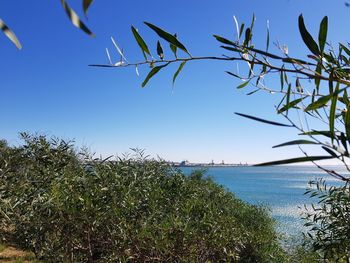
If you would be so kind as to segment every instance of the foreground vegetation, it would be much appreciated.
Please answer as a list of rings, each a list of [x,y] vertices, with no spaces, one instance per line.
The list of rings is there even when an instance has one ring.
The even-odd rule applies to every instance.
[[[18,247],[33,252],[39,260],[53,262],[126,262],[130,261],[145,262],[149,261],[172,262],[285,262],[285,254],[279,244],[274,228],[274,222],[265,208],[246,204],[208,178],[203,178],[201,171],[188,176],[160,161],[150,160],[139,151],[132,155],[112,160],[95,159],[85,151],[77,151],[72,143],[57,139],[48,139],[43,136],[30,136],[22,133],[23,145],[16,147],[10,147],[3,141],[0,146],[0,189],[1,237],[4,243],[12,243]]]

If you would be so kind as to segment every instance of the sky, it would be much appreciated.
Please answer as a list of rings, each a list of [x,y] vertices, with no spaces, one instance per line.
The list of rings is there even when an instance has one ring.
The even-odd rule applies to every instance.
[[[344,1],[331,0],[251,0],[191,1],[181,0],[169,2],[159,0],[139,1],[95,0],[89,10],[87,19],[82,15],[81,0],[67,1],[95,34],[94,39],[71,25],[59,1],[35,1],[1,0],[0,5],[0,16],[17,35],[24,47],[20,51],[1,34],[0,39],[0,70],[1,74],[0,137],[15,145],[21,143],[18,134],[23,131],[76,140],[77,145],[83,145],[103,156],[127,153],[131,147],[143,149],[151,156],[173,161],[210,162],[253,163],[300,156],[299,149],[291,147],[272,150],[272,146],[298,137],[296,130],[266,125],[239,117],[233,112],[240,112],[278,121],[283,121],[275,112],[274,105],[278,104],[280,98],[278,94],[257,93],[251,96],[245,94],[254,89],[237,90],[240,81],[225,74],[225,70],[236,70],[235,63],[207,61],[187,63],[173,88],[171,75],[177,70],[175,65],[161,71],[143,89],[140,85],[150,68],[139,68],[140,76],[136,75],[134,68],[92,68],[89,64],[108,63],[105,48],[109,49],[113,60],[120,59],[109,38],[113,36],[129,61],[142,61],[142,55],[131,33],[130,26],[135,26],[146,41],[154,55],[158,37],[144,25],[143,20],[153,23],[170,32],[176,33],[193,56],[222,55],[219,45],[211,35],[216,34],[231,38],[236,36],[233,14],[241,22],[249,24],[254,13],[256,17],[254,41],[257,47],[265,48],[266,22],[269,21],[271,42],[277,42],[288,45],[290,55],[304,58],[307,51],[299,35],[297,21],[299,14],[303,14],[309,31],[316,35],[321,19],[327,14],[329,18],[329,38],[332,43],[347,42],[350,36],[348,28],[350,9],[345,7]],[[166,50],[166,56],[171,57],[170,51]],[[271,85],[278,85],[272,78]]]

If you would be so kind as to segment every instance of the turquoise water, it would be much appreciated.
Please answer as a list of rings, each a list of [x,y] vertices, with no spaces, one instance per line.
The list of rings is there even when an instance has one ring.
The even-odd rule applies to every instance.
[[[334,185],[339,184],[338,180],[326,174],[315,166],[274,166],[272,167],[209,167],[206,174],[211,177],[218,183],[224,186],[235,194],[239,198],[252,204],[262,204],[266,205],[271,209],[272,215],[278,223],[277,230],[287,235],[298,235],[304,230],[303,223],[300,217],[304,204],[311,204],[310,198],[304,194],[310,180],[320,178],[324,178],[329,184]],[[185,174],[189,174],[195,168],[189,167],[182,167],[181,169]],[[345,172],[342,167],[328,167],[327,168]]]

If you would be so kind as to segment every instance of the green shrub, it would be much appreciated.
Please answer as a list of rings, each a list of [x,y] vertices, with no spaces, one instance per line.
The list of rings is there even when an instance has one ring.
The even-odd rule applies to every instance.
[[[331,262],[350,262],[350,186],[348,182],[338,186],[328,186],[324,180],[313,181],[306,193],[310,194],[310,196],[318,199],[317,205],[312,205],[305,214],[306,224],[310,229],[307,234],[306,237],[308,244],[313,250],[318,252],[322,258]]]
[[[0,193],[1,197],[1,229],[12,237],[11,241],[24,248],[33,251],[40,260],[60,262],[144,262],[148,261],[169,262],[283,262],[284,253],[280,247],[274,228],[274,222],[265,208],[246,204],[199,172],[186,176],[180,171],[163,162],[149,159],[140,151],[131,156],[125,156],[114,161],[110,160],[93,159],[88,153],[77,153],[71,142],[55,139],[48,140],[45,136],[30,136],[23,134],[24,144],[19,147],[8,147],[4,142],[1,147]]]

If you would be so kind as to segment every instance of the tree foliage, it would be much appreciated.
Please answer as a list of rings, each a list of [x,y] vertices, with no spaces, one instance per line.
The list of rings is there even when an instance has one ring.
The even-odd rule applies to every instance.
[[[160,59],[154,59],[151,55],[146,56],[144,61],[130,63],[121,59],[118,64],[102,65],[91,65],[107,67],[123,67],[149,65],[151,69],[142,84],[142,88],[162,69],[176,62],[179,66],[173,77],[174,83],[184,65],[192,61],[203,60],[217,60],[231,64],[235,63],[246,65],[247,69],[243,75],[236,72],[226,71],[227,74],[243,82],[236,87],[241,90],[248,90],[247,96],[261,91],[280,94],[280,101],[276,107],[276,114],[284,118],[286,122],[279,122],[241,113],[235,113],[245,118],[271,125],[287,128],[294,128],[301,138],[279,144],[273,147],[283,147],[298,146],[303,156],[288,159],[267,162],[258,165],[273,165],[290,164],[302,162],[311,162],[330,175],[344,183],[341,187],[332,187],[327,189],[325,185],[321,187],[319,182],[313,195],[319,196],[319,207],[313,206],[305,218],[309,221],[305,224],[312,227],[309,235],[312,248],[319,252],[326,259],[332,260],[337,259],[349,262],[349,224],[348,220],[350,171],[349,165],[350,129],[350,100],[348,94],[350,83],[350,45],[341,43],[334,47],[327,41],[328,27],[328,16],[324,17],[320,23],[317,39],[308,30],[302,14],[298,19],[298,25],[301,38],[308,50],[305,57],[297,58],[290,55],[287,46],[275,45],[275,51],[270,51],[270,31],[267,27],[266,47],[258,49],[253,42],[255,19],[254,15],[249,26],[243,23],[240,25],[234,16],[237,32],[237,39],[229,39],[218,35],[214,35],[225,54],[221,56],[192,56],[183,43],[172,34],[150,23],[145,22],[146,26],[152,30],[161,38],[158,42],[161,47],[161,40],[183,51],[180,55],[176,53],[168,55],[163,49],[158,54]],[[316,161],[335,159],[345,167],[347,172],[343,173],[321,165]],[[278,78],[280,85],[279,89],[271,88],[266,85],[266,78]],[[322,151],[323,155],[309,155],[303,146],[318,147]]]
[[[348,183],[340,187],[328,186],[324,180],[310,182],[310,186],[306,193],[317,200],[317,203],[308,208],[304,214],[304,217],[307,221],[306,226],[310,228],[306,236],[306,240],[310,243],[310,240],[314,250],[320,252],[320,256],[325,259],[337,262],[350,262],[350,188]]]

